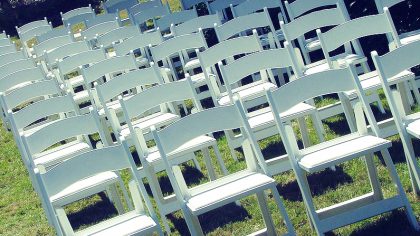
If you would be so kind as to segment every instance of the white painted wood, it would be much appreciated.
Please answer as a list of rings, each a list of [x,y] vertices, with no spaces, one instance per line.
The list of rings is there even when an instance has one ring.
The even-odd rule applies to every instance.
[[[0,55],[0,67],[14,61],[22,60],[26,58],[26,57],[23,51],[18,51],[16,52],[12,52]]]
[[[1,46],[0,49],[0,55],[3,55],[8,53],[17,52],[17,50],[15,46],[16,45],[8,45],[4,46]]]
[[[70,30],[64,27],[59,27],[61,28],[56,27],[58,28],[53,28],[53,29],[43,34],[35,36],[38,43],[39,44],[43,42],[52,38],[63,36],[65,36],[71,34]]]
[[[66,35],[52,38],[51,38],[42,42],[38,44],[33,47],[34,50],[33,55],[38,59],[44,55],[47,52],[66,44],[69,44],[73,42],[73,37],[69,34]]]
[[[151,8],[156,7],[162,6],[162,1],[158,0],[151,0],[144,2],[140,2],[130,8],[129,9],[129,13],[134,15],[135,14],[140,12]]]
[[[104,6],[105,10],[109,13],[115,13],[115,12],[129,9],[138,3],[138,1],[134,0],[109,0],[105,2],[104,1]]]
[[[21,70],[30,69],[35,67],[34,62],[30,59],[19,59],[21,60],[12,61],[7,64],[4,64],[4,65],[0,67],[0,81],[2,81],[2,77],[3,78]]]
[[[117,28],[97,37],[96,39],[96,43],[97,45],[101,45],[106,48],[110,47],[113,43],[118,43],[126,39],[139,36],[141,34],[139,29],[138,27],[134,25],[135,26],[126,26]]]
[[[192,8],[194,9],[189,10],[185,10],[177,12],[174,12],[170,14],[165,15],[160,18],[156,20],[156,24],[155,26],[159,28],[162,32],[168,31],[173,23],[173,25],[176,25],[181,24],[185,22],[193,19],[198,17],[195,7]]]
[[[106,13],[108,14],[103,14],[95,15],[95,17],[87,19],[86,18],[85,24],[87,28],[90,28],[94,26],[108,22],[115,21],[119,23],[119,15],[116,13]]]
[[[60,12],[63,24],[67,27],[71,27],[71,26],[79,23],[84,22],[88,19],[95,17],[95,13],[90,4],[86,7],[82,7],[75,9],[69,11],[65,13]]]
[[[89,49],[89,45],[84,41],[80,41],[78,42],[74,42],[67,44],[62,45],[50,51],[48,51],[45,55],[45,60],[47,64],[47,66],[51,69],[56,67],[58,61],[70,56],[90,50]]]
[[[184,22],[178,25],[171,26],[171,32],[175,35],[180,35],[189,34],[197,32],[200,28],[204,30],[205,29],[209,29],[214,28],[215,25],[221,25],[222,23],[220,18],[218,14],[214,14],[212,15],[208,15],[197,17],[193,19]]]
[[[153,20],[154,25],[154,29],[156,26],[155,22],[156,18],[164,16],[171,13],[168,4],[165,4],[165,5],[149,8],[139,12],[135,13],[131,15],[132,21],[136,24],[140,26],[145,24],[145,22],[149,20]]]
[[[120,28],[119,22],[116,20],[112,21],[109,21],[97,24],[94,25],[81,32],[82,37],[85,40],[89,41],[95,39],[95,37],[102,35],[108,32],[117,29],[119,26]]]
[[[150,46],[148,45],[154,46],[159,44],[164,41],[161,34],[158,30],[154,32],[150,32],[142,34],[139,35],[128,39],[118,44],[114,45],[114,49],[116,53],[117,56],[121,56],[126,55],[130,53],[130,51],[135,51],[139,48],[142,53],[142,56],[147,56],[146,51],[146,49]]]

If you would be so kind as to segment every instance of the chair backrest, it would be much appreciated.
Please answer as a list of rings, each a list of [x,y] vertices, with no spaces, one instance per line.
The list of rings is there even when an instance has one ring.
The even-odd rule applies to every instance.
[[[236,17],[250,14],[264,9],[264,7],[268,8],[269,9],[275,8],[279,8],[282,15],[286,14],[285,13],[283,5],[281,1],[275,0],[247,0],[243,2],[234,7],[232,7],[232,14]]]
[[[175,35],[180,35],[189,34],[197,32],[199,28],[204,29],[202,30],[207,29],[214,28],[214,25],[221,25],[222,23],[220,18],[218,14],[214,14],[212,15],[208,15],[197,17],[193,19],[189,20],[178,25],[171,26],[171,32]]]
[[[50,39],[62,36],[66,36],[72,33],[70,31],[69,29],[65,27],[60,27],[62,28],[53,28],[52,30],[40,35],[36,36],[36,40],[38,44],[39,44]]]
[[[147,21],[151,19],[155,22],[155,19],[171,13],[168,5],[166,3],[165,5],[152,7],[133,14],[131,18],[135,24],[140,25],[144,24]]]
[[[208,9],[208,5],[210,1],[211,0],[180,0],[182,7],[183,10],[189,9],[195,6],[196,6],[201,3],[204,3],[207,7]]]
[[[0,55],[6,54],[9,53],[16,52],[17,50],[15,45],[13,44],[9,44],[11,45],[1,46],[0,47]]]
[[[44,19],[36,21],[30,22],[26,24],[19,27],[16,26],[16,30],[19,32],[23,33],[30,30],[47,25],[49,25],[49,21],[48,23],[47,18],[44,18]]]
[[[99,61],[104,60],[106,59],[106,55],[104,50],[102,49],[98,49],[94,50],[91,50],[72,55],[58,62],[58,66],[60,74],[62,78],[67,74],[74,71],[78,68],[82,66],[98,62]]]
[[[62,119],[52,122],[38,130],[37,130],[30,134],[23,136],[24,144],[27,150],[30,154],[34,154],[42,152],[46,149],[59,142],[64,140],[83,135],[88,135],[97,133],[101,134],[103,133],[99,122],[99,117],[96,111],[92,110],[89,114],[82,115],[78,115]],[[48,99],[44,101],[48,101]]]
[[[26,58],[26,56],[23,51],[20,51],[3,54],[0,54],[0,67],[11,62],[19,60],[22,60]]]
[[[9,116],[12,123],[16,130],[15,131],[19,133],[26,127],[37,121],[46,117],[52,116],[57,114],[68,113],[78,113],[78,108],[73,99],[73,95],[69,94],[69,95],[54,97],[36,102],[32,104],[27,106],[20,110],[14,113]],[[56,133],[61,133],[57,131],[62,129],[57,129],[56,128]]]
[[[169,30],[172,24],[175,25],[181,24],[192,19],[194,19],[198,17],[195,7],[192,8],[194,9],[175,12],[162,16],[162,17],[156,20],[156,27],[158,27],[162,32]]]
[[[90,88],[89,84],[94,82],[100,78],[105,75],[129,70],[133,70],[138,68],[133,54],[129,54],[129,55],[114,57],[99,61],[93,64],[86,68],[82,68],[82,73],[84,80],[85,84]]]
[[[384,12],[383,9],[384,8],[386,7],[389,8],[402,2],[405,2],[405,0],[375,0],[376,5],[379,13],[383,13]]]
[[[96,44],[104,46],[105,48],[110,46],[115,42],[116,42],[134,37],[139,36],[141,33],[138,27],[134,25],[135,26],[126,26],[117,28],[106,33],[96,38]]]
[[[108,13],[110,14],[105,14],[95,15],[95,17],[94,18],[90,18],[85,21],[86,27],[89,28],[94,26],[100,24],[107,22],[114,21],[119,22],[119,18],[118,14],[114,13]]]
[[[328,31],[323,33],[319,30],[317,30],[317,35],[320,40],[324,55],[330,65],[333,66],[330,58],[329,53],[340,47],[345,44],[363,37],[380,34],[391,35],[393,40],[396,46],[401,46],[397,33],[388,9],[385,9],[385,13],[381,14],[368,16],[355,19],[351,20],[339,25]],[[363,53],[360,48],[358,53]],[[357,50],[357,47],[354,49]]]
[[[45,56],[45,59],[49,66],[53,66],[52,65],[57,63],[58,60],[62,60],[62,59],[79,53],[84,52],[89,50],[89,45],[84,41],[80,41],[78,42],[74,42],[63,45],[52,50],[47,52]]]
[[[159,30],[154,32],[152,32],[141,34],[139,35],[128,39],[118,44],[114,45],[114,49],[116,53],[117,56],[127,55],[131,51],[133,51],[137,49],[143,49],[148,47],[149,45],[154,46],[159,44],[163,42],[163,38]]]
[[[73,37],[69,34],[66,35],[52,38],[51,38],[38,44],[33,47],[34,49],[34,56],[35,54],[38,58],[39,57],[43,55],[47,52],[59,47],[73,42]]]
[[[11,41],[9,36],[6,36],[3,38],[0,37],[0,47],[4,46],[8,46],[8,45],[12,44],[12,41]]]
[[[325,0],[321,1],[301,0],[297,0],[290,3],[287,1],[285,1],[285,6],[288,14],[291,21],[313,10],[323,7],[329,7],[337,5],[339,2],[343,3],[343,1],[341,0]]]
[[[149,1],[137,3],[137,4],[133,6],[129,9],[129,13],[134,15],[135,14],[148,9],[151,8],[155,7],[162,6],[162,1],[160,0],[149,0]]]
[[[23,32],[19,32],[18,30],[19,37],[22,42],[22,43],[26,44],[26,42],[30,40],[39,35],[41,35],[50,31],[53,29],[51,25],[48,23],[49,24],[42,25],[38,27],[30,29],[30,30]]]
[[[35,81],[43,80],[47,77],[41,68],[42,67],[31,67],[33,68],[24,69],[11,73],[0,79],[0,92],[5,92],[16,87],[17,86],[21,84],[30,82]]]
[[[104,6],[105,10],[109,13],[116,13],[117,11],[121,11],[130,9],[130,8],[138,3],[138,1],[136,0],[109,0],[105,2],[104,1]]]
[[[137,87],[143,87],[149,85],[162,84],[163,80],[161,75],[157,67],[154,63],[151,63],[150,67],[141,69],[134,70],[117,76],[103,84],[96,86],[97,93],[100,101],[102,105],[111,100],[116,98],[124,92]]]
[[[0,67],[0,80],[6,76],[7,76],[18,71],[31,68],[34,68],[35,66],[34,62],[30,59],[25,58],[20,60],[9,62],[8,64],[4,64],[4,65]]]
[[[81,34],[84,39],[88,41],[92,40],[99,36],[116,29],[120,27],[119,22],[115,20],[113,21],[109,21],[98,24],[95,25],[82,31]]]
[[[88,19],[95,17],[95,13],[90,4],[86,7],[82,7],[71,10],[65,13],[60,12],[63,24],[67,27],[78,23],[84,22]]]
[[[184,50],[193,49],[206,48],[207,44],[201,29],[199,32],[185,35],[177,36],[173,38],[169,39],[154,47],[150,48],[153,58],[155,62],[162,61],[174,54],[179,53]]]
[[[245,1],[246,0],[215,0],[209,3],[209,12],[212,14],[224,11],[225,9],[230,7],[231,5],[234,6],[235,6]]]
[[[184,101],[188,99],[192,99],[196,107],[201,111],[201,106],[199,103],[190,77],[187,77],[188,79],[158,85],[157,85],[147,89],[127,99],[120,99],[121,105],[123,109],[125,117],[127,121],[140,116],[150,110],[163,104],[165,104],[180,101]]]
[[[269,27],[271,32],[275,34],[275,30],[273,25],[267,8],[264,8],[264,11],[238,17],[231,20],[215,28],[218,39],[221,41],[225,40],[240,34],[244,32],[253,30],[258,28]],[[274,37],[274,39],[278,45],[280,45],[278,37]]]

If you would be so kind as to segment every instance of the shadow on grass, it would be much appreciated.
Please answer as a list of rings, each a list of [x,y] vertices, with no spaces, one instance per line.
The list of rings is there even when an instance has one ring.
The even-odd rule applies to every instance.
[[[395,164],[402,163],[406,163],[406,159],[405,154],[401,140],[399,138],[397,139],[393,139],[392,143],[392,147],[388,149],[390,153],[392,159],[394,163]],[[416,139],[412,139],[414,150],[415,153],[418,154],[420,153],[420,140]],[[381,154],[379,152],[378,156],[381,163],[381,164],[385,166],[385,163],[383,159]]]
[[[344,172],[342,167],[336,165],[336,172],[329,169],[323,170],[325,171],[315,173],[308,176],[308,180],[312,195],[314,196],[321,195],[327,191],[328,189],[335,188],[339,185],[353,182],[351,176]],[[277,188],[282,197],[290,201],[303,201],[303,200],[297,181],[295,181],[288,183],[284,185],[278,185]]]
[[[224,226],[222,225],[230,224],[234,222],[239,222],[251,218],[251,216],[246,210],[246,209],[233,203],[232,203],[206,213],[199,216],[199,220],[201,224],[203,230],[205,234],[213,231],[218,228]],[[179,218],[172,215],[168,215],[168,219],[172,222],[176,230],[182,235],[189,235],[189,231],[184,219],[185,218]]]
[[[74,213],[68,214],[68,218],[70,222],[72,227],[76,230],[86,225],[90,225],[110,218],[118,214],[117,210],[104,193],[99,193],[101,200],[94,204],[88,206],[79,211]]]
[[[367,225],[364,225],[363,228],[356,230],[349,235],[353,236],[374,235],[390,236],[399,235],[420,235],[420,232],[417,232],[412,228],[407,219],[404,211],[398,210],[399,211],[394,211],[385,217],[382,218]]]

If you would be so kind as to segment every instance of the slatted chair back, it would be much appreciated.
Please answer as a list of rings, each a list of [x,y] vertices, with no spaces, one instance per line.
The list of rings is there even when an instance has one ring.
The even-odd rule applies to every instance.
[[[109,47],[114,44],[112,43],[117,43],[126,39],[128,39],[134,37],[139,36],[141,33],[138,27],[136,26],[123,26],[125,27],[120,27],[110,31],[100,36],[99,36],[95,39],[97,45],[101,45],[105,48]]]
[[[198,15],[196,10],[194,6],[193,9],[176,12],[162,16],[162,17],[156,20],[156,26],[161,30],[159,31],[165,32],[169,30],[172,24],[173,25],[178,25],[190,20],[197,18],[199,16]]]
[[[233,7],[233,4],[231,9],[234,16],[235,17],[246,15],[260,11],[264,9],[264,7],[269,8],[267,9],[279,8],[280,10],[281,17],[280,17],[279,21],[283,19],[287,22],[287,18],[285,16],[285,11],[283,5],[281,1],[273,0],[247,0]]]
[[[227,65],[223,65],[220,61],[219,66],[229,97],[232,102],[234,97],[233,89],[237,83],[246,77],[257,73],[261,73],[261,80],[268,82],[269,80],[269,74],[267,71],[274,69],[294,68],[294,63],[290,55],[291,46],[286,42],[285,48],[264,50],[249,54],[232,62]]]
[[[332,69],[334,65],[329,53],[344,45],[347,43],[357,40],[362,37],[383,34],[392,36],[393,42],[388,42],[398,48],[401,44],[397,33],[388,9],[385,9],[385,13],[381,14],[363,17],[351,20],[339,25],[328,31],[323,33],[319,30],[317,30],[317,35],[320,40],[324,55]],[[354,45],[353,46],[358,55],[364,55],[362,49]],[[347,53],[352,51],[349,45],[345,47]]]
[[[127,10],[134,6],[134,5],[138,4],[138,1],[136,0],[109,0],[105,2],[104,1],[104,6],[105,10],[109,13],[115,13],[120,11]]]
[[[339,3],[341,4],[344,2],[341,0],[331,0],[319,1],[301,0],[297,0],[290,3],[287,1],[285,1],[285,6],[288,14],[291,21],[313,10],[321,8],[326,7],[326,8],[335,6]]]
[[[50,51],[48,51],[45,55],[45,60],[47,64],[47,65],[50,69],[54,68],[57,64],[57,62],[67,57],[80,53],[84,52],[89,51],[89,46],[87,42],[83,41],[78,41],[80,42],[74,42],[62,45]]]
[[[140,13],[138,12],[144,11],[151,8],[156,7],[162,6],[162,2],[159,0],[151,0],[144,2],[140,2],[133,6],[129,9],[129,13],[135,15],[133,14]]]
[[[104,50],[102,49],[97,49],[95,50],[91,50],[72,55],[58,62],[57,66],[58,66],[60,78],[64,79],[65,75],[78,70],[79,68],[83,66],[92,64],[106,59],[106,55]]]
[[[31,30],[35,28],[42,27],[50,24],[49,23],[47,20],[47,18],[44,18],[44,19],[36,21],[30,22],[26,24],[19,27],[16,26],[16,30],[19,32],[23,33],[27,31]]]
[[[10,38],[10,36],[6,35],[5,34],[3,31],[2,36],[0,36],[0,47],[7,46],[13,43]],[[4,38],[3,36],[4,33]]]
[[[107,22],[115,21],[119,23],[119,18],[118,14],[114,13],[109,13],[107,14],[103,14],[97,15],[96,14],[94,18],[90,18],[85,21],[86,27],[88,28]]]
[[[32,68],[36,67],[35,66],[34,62],[30,59],[24,58],[26,59],[22,59],[15,61],[10,62],[0,67],[0,80],[4,77],[21,70]]]
[[[140,26],[143,31],[147,30],[146,29],[145,25],[148,20],[152,20],[153,22],[153,27],[156,28],[156,18],[161,17],[162,17],[171,13],[168,4],[165,4],[165,5],[149,8],[139,12],[132,14],[131,18],[134,23]]]
[[[73,42],[73,37],[69,34],[66,35],[52,38],[51,38],[38,44],[33,47],[34,51],[33,55],[39,58],[43,56],[49,51],[53,50],[63,45],[65,45]]]
[[[95,13],[90,4],[86,7],[82,7],[71,10],[65,13],[60,12],[63,24],[67,27],[71,27],[73,25],[84,22],[88,19],[95,17]]]
[[[171,32],[175,35],[180,35],[189,34],[197,32],[200,28],[204,30],[206,29],[210,29],[214,28],[215,25],[220,25],[222,24],[219,15],[215,14],[211,15],[208,15],[197,17],[193,19],[187,21],[180,24],[171,26]]]
[[[0,54],[0,67],[2,67],[4,65],[14,61],[26,59],[26,56],[23,51],[18,51],[16,52],[12,52],[4,54]]]
[[[126,141],[122,142],[124,143],[108,147],[93,150],[77,155],[66,161],[45,172],[35,169],[37,182],[41,183],[41,196],[45,199],[49,199],[53,196],[63,191],[70,186],[75,184],[88,178],[96,176],[102,173],[128,171],[131,176],[131,180],[128,185],[130,192],[130,199],[125,200],[131,201],[135,204],[135,209],[127,213],[140,219],[140,225],[145,225],[130,230],[137,230],[147,234],[153,234],[156,232],[162,235],[158,220],[151,203],[148,197],[146,189],[138,172]],[[130,222],[120,220],[111,218],[105,225],[101,222],[86,229],[100,231],[104,228],[111,231],[119,227],[123,224],[130,226]],[[54,212],[54,207],[49,200],[45,205],[50,212]],[[57,218],[53,218],[53,224],[59,230],[61,224]],[[74,229],[69,225],[66,229],[67,233],[74,234]],[[121,216],[115,216],[115,218],[121,218]],[[125,190],[126,191],[124,186],[120,186]]]
[[[269,13],[267,8],[264,8],[264,11],[238,17],[235,18],[215,28],[216,32],[219,42],[239,35],[243,36],[246,32],[250,32],[255,29],[260,29],[265,27],[269,27],[270,31],[274,36],[274,40],[277,46],[280,47],[280,42],[278,37],[276,37],[276,31],[271,20]]]
[[[81,32],[82,37],[87,41],[91,41],[95,39],[97,37],[104,34],[116,29],[120,27],[119,22],[115,20],[116,21],[109,21],[98,24],[95,25],[89,28],[88,28]]]
[[[1,46],[0,47],[0,55],[3,55],[4,54],[17,52],[16,46],[13,44],[9,44],[11,45]]]
[[[41,67],[34,67],[30,68],[19,70],[9,74],[4,77],[0,79],[0,92],[5,92],[9,90],[18,88],[19,85],[23,84],[27,84],[33,81],[42,80],[46,78],[46,76]]]
[[[69,29],[65,27],[60,27],[62,28],[53,28],[52,30],[40,35],[38,35],[35,37],[38,44],[40,44],[44,42],[53,38],[70,35],[71,33]]]
[[[35,24],[38,25],[38,26],[25,31],[22,31],[18,30],[18,34],[20,39],[25,46],[26,44],[26,42],[34,38],[35,36],[40,35],[41,35],[50,31],[53,29],[50,23],[49,23],[45,21],[40,21],[41,24]]]
[[[139,50],[142,56],[146,56],[144,57],[150,58],[148,47],[157,45],[163,42],[163,38],[159,30],[154,32],[152,32],[141,34],[139,35],[128,39],[118,44],[114,45],[114,49],[116,53],[117,56],[121,56],[126,55],[133,51],[133,52]]]
[[[208,9],[210,14],[220,14],[220,15],[224,20],[228,20],[229,19],[226,11],[231,5],[234,6],[235,6],[245,1],[246,0],[216,0],[209,3],[209,7]]]
[[[380,57],[376,51],[371,53],[374,64],[377,70],[382,83],[382,86],[389,103],[395,121],[400,123],[398,128],[402,130],[403,125],[403,121],[408,114],[411,109],[403,106],[401,102],[396,100],[393,92],[391,86],[390,80],[405,70],[409,70],[414,67],[420,65],[420,61],[416,54],[420,47],[420,41],[415,41],[413,42],[395,49],[381,56]]]

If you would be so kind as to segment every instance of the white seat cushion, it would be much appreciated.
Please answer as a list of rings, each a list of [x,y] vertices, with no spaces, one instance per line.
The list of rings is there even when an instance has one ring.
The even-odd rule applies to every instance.
[[[110,184],[114,183],[118,180],[118,176],[116,173],[109,171],[103,172],[85,179],[76,182],[72,184],[60,192],[50,197],[50,201],[56,206],[63,206],[75,201],[77,201],[83,198],[105,190],[104,186],[108,186]]]
[[[90,99],[89,94],[87,90],[85,90],[75,93],[73,97],[76,103],[76,104],[80,104],[84,102],[90,101]]]
[[[337,59],[339,66],[344,67],[348,64],[351,64],[356,65],[367,61],[367,59],[364,55],[350,54],[348,55],[346,55],[343,59],[342,57]]]
[[[147,235],[151,233],[156,230],[157,226],[156,222],[150,217],[146,215],[141,215],[137,213],[133,212],[127,213],[102,222],[86,229],[77,232],[77,235],[89,236],[92,235],[138,235]]]
[[[305,48],[309,51],[311,52],[316,50],[321,49],[321,44],[319,39],[315,38],[314,39],[306,40],[306,43]]]
[[[50,167],[57,164],[78,154],[91,150],[91,147],[87,144],[88,143],[75,141],[76,142],[71,142],[43,152],[34,155],[34,162],[35,166],[39,166]]]
[[[194,215],[199,215],[227,204],[257,192],[271,188],[275,185],[275,180],[266,175],[258,173],[250,172],[245,173],[243,172],[238,172],[225,177],[224,177],[203,185],[198,186],[202,191],[193,195],[190,199],[187,200],[187,206]]]
[[[266,90],[276,88],[277,86],[272,83],[268,82],[264,82],[258,81],[253,83],[233,89],[232,92],[234,94],[238,94],[240,98],[244,101],[254,99],[263,96]],[[226,95],[221,97],[218,101],[220,105],[226,105],[231,103],[231,101],[229,95]]]
[[[196,68],[200,67],[201,64],[200,63],[199,59],[193,59],[185,63],[184,70],[187,71],[192,70]]]
[[[420,119],[417,120],[412,122],[408,124],[406,128],[408,133],[415,137],[416,138],[420,139]]]
[[[80,86],[84,84],[84,79],[82,75],[78,75],[78,76],[73,77],[69,79],[69,82],[71,86],[75,87]]]
[[[196,87],[200,87],[204,85],[206,85],[206,82],[205,78],[204,73],[200,73],[198,74],[192,75],[191,78],[192,81]]]
[[[138,128],[142,129],[144,133],[149,132],[151,126],[155,126],[157,128],[168,125],[172,123],[180,118],[180,116],[175,114],[169,113],[156,113],[158,114],[153,114],[149,116],[144,117],[135,121],[132,123],[134,128]],[[120,134],[125,137],[129,136],[130,132],[127,126],[125,125],[121,131]]]
[[[322,170],[328,167],[333,166],[352,159],[363,156],[363,155],[375,152],[391,146],[391,142],[387,140],[370,135],[362,136],[352,134],[350,135],[344,136],[321,144],[310,147],[302,151],[302,155],[298,165],[307,172],[314,172]]]

